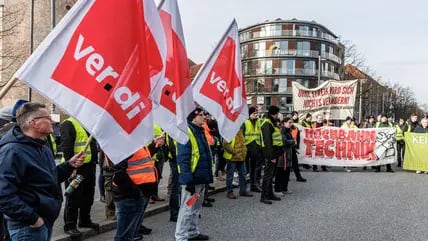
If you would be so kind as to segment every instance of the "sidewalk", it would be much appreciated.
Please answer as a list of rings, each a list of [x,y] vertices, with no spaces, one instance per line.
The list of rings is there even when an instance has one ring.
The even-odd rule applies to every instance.
[[[116,225],[116,221],[106,220],[105,215],[105,204],[99,201],[99,197],[100,196],[96,195],[91,211],[91,218],[93,222],[100,224],[100,233],[102,233],[115,229]],[[57,241],[83,240],[89,237],[93,236],[98,235],[95,230],[84,228],[78,228],[83,234],[80,239],[73,239],[68,235],[64,233],[63,228],[64,222],[63,217],[63,213],[64,209],[62,208],[60,215],[56,221],[53,229],[52,240]],[[168,210],[168,206],[167,189],[165,185],[160,185],[159,190],[159,197],[167,199],[161,202],[157,202],[154,204],[149,204],[147,208],[145,213],[145,217],[149,217]],[[209,192],[211,194],[221,192],[226,190],[225,182],[218,182],[214,177],[214,182],[213,186],[217,189]],[[168,180],[168,176],[164,176],[164,179]],[[98,192],[96,189],[96,193]]]

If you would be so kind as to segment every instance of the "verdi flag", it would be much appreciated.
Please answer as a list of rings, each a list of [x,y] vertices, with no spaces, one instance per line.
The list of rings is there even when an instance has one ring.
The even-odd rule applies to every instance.
[[[194,104],[189,67],[185,45],[184,37],[178,5],[176,0],[164,0],[161,4],[159,12],[165,34],[167,45],[167,50],[165,72],[165,78],[161,79],[153,90],[151,96],[154,102],[158,104],[154,111],[154,121],[177,142],[184,144],[188,142],[187,120],[187,116],[194,108]]]
[[[405,154],[404,158],[403,169],[407,170],[424,171],[428,171],[428,158],[427,154],[428,150],[428,134],[422,133],[417,133],[405,132]]]
[[[234,19],[227,31],[210,57],[201,69],[195,78],[193,84],[193,94],[195,101],[208,111],[217,121],[220,134],[226,141],[230,142],[234,137],[245,120],[248,119],[248,108],[246,102],[245,88],[242,76],[240,48],[237,23]]]
[[[125,1],[107,0],[98,1],[92,0],[79,0],[18,71],[15,76],[36,90],[56,104],[71,116],[78,120],[97,140],[101,147],[115,164],[124,159],[153,139],[152,101],[148,98],[152,86],[156,84],[163,75],[166,46],[159,15],[153,0],[129,0]]]

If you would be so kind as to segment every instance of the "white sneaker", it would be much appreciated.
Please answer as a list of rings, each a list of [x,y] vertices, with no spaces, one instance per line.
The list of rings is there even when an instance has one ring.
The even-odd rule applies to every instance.
[[[423,172],[419,171],[416,171],[416,174],[421,174]]]
[[[348,168],[347,167],[346,172],[348,172],[348,173],[352,172],[352,170]]]
[[[234,174],[234,178],[238,178],[239,176],[239,174],[235,172]]]
[[[283,197],[286,195],[282,192],[274,192],[274,195],[279,197]]]
[[[239,182],[233,181],[232,184],[234,186],[239,186]]]

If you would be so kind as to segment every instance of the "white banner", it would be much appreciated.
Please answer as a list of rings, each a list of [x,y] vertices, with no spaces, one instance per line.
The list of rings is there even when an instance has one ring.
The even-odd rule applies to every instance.
[[[292,82],[293,104],[294,110],[298,111],[300,115],[299,118],[303,118],[307,113],[311,113],[314,118],[318,115],[323,115],[325,119],[344,120],[348,116],[353,116],[358,80],[344,81],[338,81],[330,80],[325,82],[316,88],[312,89],[307,88],[296,82]]]
[[[349,129],[334,127],[325,127],[314,129],[299,127],[301,130],[299,154],[298,153],[299,164],[323,165],[330,166],[347,166],[351,167],[368,166],[374,166],[393,163],[396,161],[396,146],[395,135],[396,133],[394,128],[378,128],[356,129]]]

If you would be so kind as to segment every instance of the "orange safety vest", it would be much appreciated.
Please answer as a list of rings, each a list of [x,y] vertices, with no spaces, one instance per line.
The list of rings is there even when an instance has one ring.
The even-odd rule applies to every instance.
[[[214,145],[214,140],[213,136],[209,133],[210,131],[209,126],[208,128],[207,124],[205,124],[203,125],[205,136],[209,145],[210,146]]]
[[[155,167],[155,163],[152,159],[149,151],[147,147],[143,147],[136,152],[134,154],[128,161],[128,167],[126,171],[132,181],[137,185],[151,183],[155,183],[158,181],[157,172]]]
[[[292,129],[294,128],[291,129],[291,134],[294,139],[296,139],[298,135],[298,129],[296,128]]]

